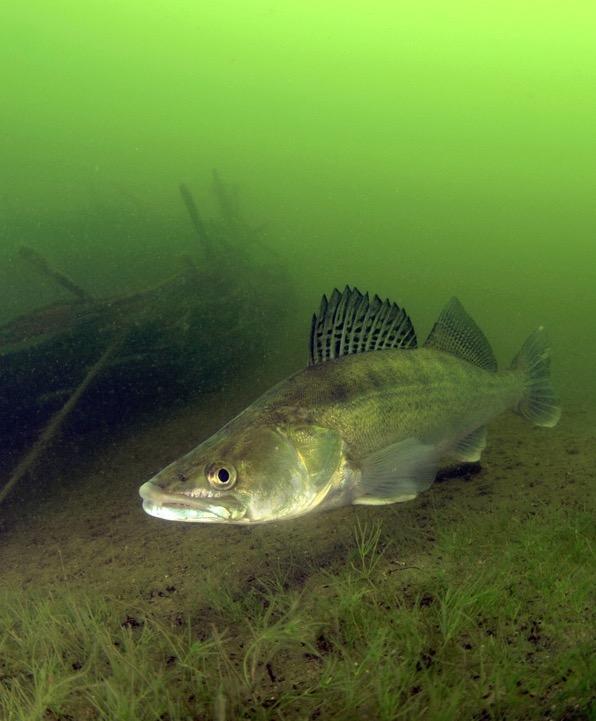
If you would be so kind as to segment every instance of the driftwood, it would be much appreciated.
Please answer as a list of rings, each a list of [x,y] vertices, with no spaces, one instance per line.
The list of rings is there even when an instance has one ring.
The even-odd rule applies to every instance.
[[[66,289],[81,301],[86,302],[92,302],[93,298],[83,289],[63,273],[51,267],[47,260],[41,254],[26,246],[22,246],[19,250],[19,254],[33,265],[39,272],[55,281],[60,286]]]
[[[77,405],[85,392],[107,366],[111,358],[116,354],[126,335],[126,330],[122,330],[110,344],[98,360],[88,371],[84,378],[61,409],[53,416],[35,443],[22,459],[12,473],[8,481],[0,490],[0,504],[4,501],[15,485],[34,469],[35,465],[59,432],[67,418]]]
[[[192,224],[195,229],[200,241],[209,255],[213,254],[212,244],[202,219],[195,201],[187,186],[184,184],[180,184],[179,187],[180,194],[189,214]]]
[[[23,247],[21,257],[70,294],[73,299],[55,302],[0,325],[0,447],[29,447],[32,454],[41,429],[48,430],[57,417],[76,425],[77,432],[132,418],[137,409],[157,409],[204,391],[220,389],[225,382],[262,364],[287,304],[288,284],[284,271],[272,252],[257,260],[250,243],[260,234],[241,219],[236,198],[215,172],[212,188],[220,211],[219,217],[203,219],[187,186],[180,185],[181,196],[197,236],[197,258],[183,257],[179,270],[150,288],[107,298],[95,298],[64,272],[56,270],[39,252]],[[94,365],[122,327],[128,328],[126,336],[102,362],[101,373],[77,396],[78,383]],[[68,406],[67,414],[58,416]]]

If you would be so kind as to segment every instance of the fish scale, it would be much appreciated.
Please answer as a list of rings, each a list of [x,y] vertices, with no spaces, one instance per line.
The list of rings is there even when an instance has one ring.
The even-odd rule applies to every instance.
[[[351,504],[380,505],[410,500],[432,484],[442,458],[448,455],[463,461],[478,461],[486,443],[486,423],[509,408],[541,426],[555,426],[561,412],[549,379],[550,350],[542,327],[528,338],[509,369],[497,371],[495,357],[485,336],[454,297],[444,308],[423,347],[418,347],[414,328],[405,311],[396,304],[348,287],[322,299],[319,312],[312,317],[308,366],[273,387],[210,438],[140,487],[144,510],[166,520],[250,524],[293,518],[311,512]]]
[[[316,379],[310,369],[289,381],[286,389],[280,387],[272,403],[265,403],[262,412],[279,416],[279,409],[294,406],[309,409],[311,418],[320,425],[336,424],[352,450],[353,457],[363,455],[413,433],[421,438],[433,437],[447,424],[455,433],[482,425],[489,419],[517,401],[524,391],[520,375],[508,370],[493,374],[452,356],[429,349],[374,352],[347,357],[340,361],[319,366]],[[335,388],[339,385],[351,387],[350,395],[337,405]],[[371,383],[369,377],[371,367],[386,378],[383,385]],[[470,410],[477,407],[481,409],[472,416]]]

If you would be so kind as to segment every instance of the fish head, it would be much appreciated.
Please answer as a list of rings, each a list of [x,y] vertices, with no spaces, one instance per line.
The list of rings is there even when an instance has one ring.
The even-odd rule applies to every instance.
[[[342,440],[337,432],[316,426],[282,427],[270,425],[255,425],[235,430],[223,429],[188,454],[168,466],[140,488],[144,510],[151,515],[169,520],[247,524],[271,521],[303,515],[321,504],[341,479],[344,457]]]

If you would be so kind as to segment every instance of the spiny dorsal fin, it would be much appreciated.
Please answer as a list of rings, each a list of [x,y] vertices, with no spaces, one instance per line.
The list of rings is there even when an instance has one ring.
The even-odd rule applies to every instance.
[[[406,312],[396,304],[388,300],[382,301],[376,294],[371,302],[368,295],[346,286],[343,293],[335,289],[329,299],[324,295],[321,302],[319,313],[313,315],[311,327],[309,350],[309,365],[316,365],[328,360],[356,353],[378,350],[415,348],[417,344],[414,328]]]
[[[489,343],[482,331],[467,313],[457,298],[453,297],[444,308],[425,342],[424,346],[449,353],[487,370],[497,371],[497,363]]]

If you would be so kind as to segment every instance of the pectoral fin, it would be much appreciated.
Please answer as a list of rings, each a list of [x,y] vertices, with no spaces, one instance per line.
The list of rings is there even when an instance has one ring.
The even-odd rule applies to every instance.
[[[353,501],[354,504],[373,505],[389,504],[413,499],[422,491],[427,489],[432,483],[437,473],[439,462],[439,454],[435,446],[426,444],[415,438],[408,438],[374,453],[364,459],[361,466],[361,476],[358,491]]]

